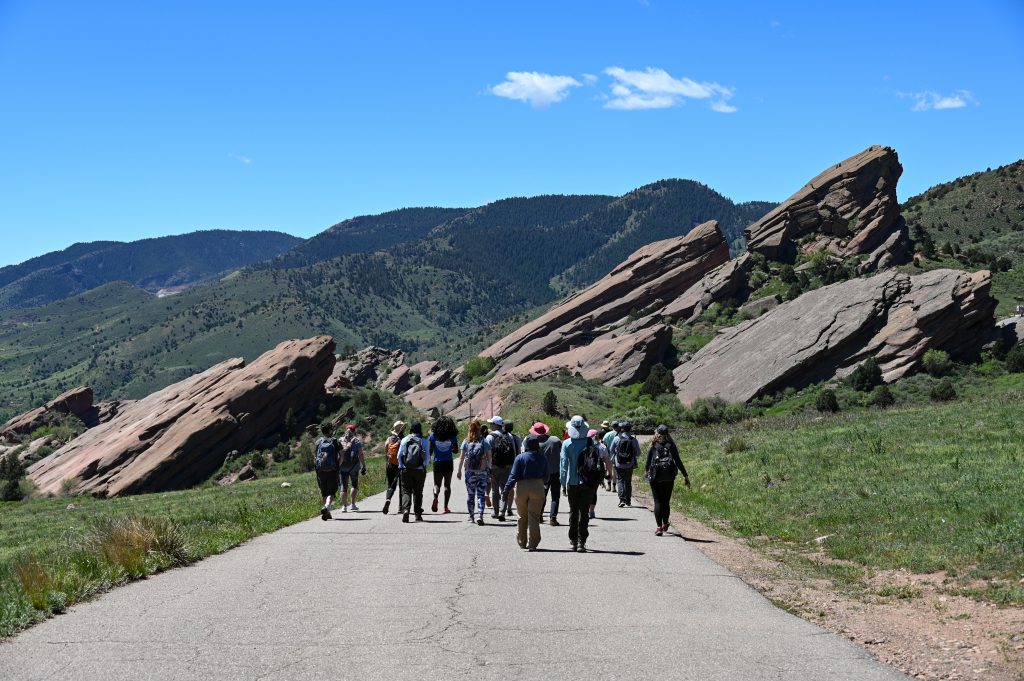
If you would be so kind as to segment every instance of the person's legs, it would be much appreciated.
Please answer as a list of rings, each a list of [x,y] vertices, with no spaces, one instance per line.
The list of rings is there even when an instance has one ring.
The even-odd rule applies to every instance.
[[[487,486],[490,474],[486,471],[480,471],[472,474],[475,478],[476,482],[476,490],[475,494],[478,508],[478,517],[482,523],[483,517],[485,510],[487,494]]]
[[[502,504],[501,492],[506,483],[511,471],[511,467],[496,467],[492,469],[493,474],[492,489],[492,502],[493,516],[503,520],[505,513],[505,508]],[[509,496],[512,497],[511,491]]]
[[[444,508],[447,509],[450,501],[451,493],[451,480],[454,467],[454,462],[450,461],[435,463],[433,469],[433,493],[434,497],[432,510],[436,512],[438,499],[442,485],[444,486]]]
[[[387,464],[386,468],[387,488],[386,499],[390,501],[398,487],[399,475],[400,470],[397,465]]]
[[[528,506],[529,497],[526,491],[526,480],[522,480],[517,483],[520,492],[516,497],[516,502],[518,511],[517,526],[517,543],[522,548],[527,548],[528,532]]]
[[[559,502],[561,493],[559,473],[555,473],[549,478],[548,485],[548,489],[551,499],[549,517],[552,525],[556,525],[559,506]]]
[[[519,509],[520,521],[524,515],[528,515],[528,524],[529,534],[527,544],[528,548],[536,548],[541,540],[541,531],[540,527],[546,498],[543,481],[539,479],[528,480],[525,489],[521,488],[517,497],[517,508]],[[518,501],[523,496],[527,496],[526,503]]]
[[[360,472],[359,468],[355,468],[350,472],[351,490],[350,505],[353,510],[359,510],[356,504],[359,482],[359,478]]]
[[[401,469],[401,485],[400,508],[401,512],[406,518],[411,511],[412,499],[412,491],[413,487],[412,476],[413,471],[409,469]]]
[[[569,505],[569,522],[568,537],[574,548],[578,545],[579,537],[579,532],[580,516],[586,514],[586,507],[582,506],[579,493],[580,485],[569,485],[566,489]]]
[[[426,478],[426,471],[421,469],[412,471],[413,496],[414,508],[417,519],[421,519],[423,512],[423,490]]]
[[[619,504],[625,504],[625,479],[627,471],[617,466],[615,466],[616,481],[615,483]]]
[[[622,480],[623,486],[623,500],[626,505],[631,507],[632,493],[632,481],[634,469],[619,469],[617,480]]]

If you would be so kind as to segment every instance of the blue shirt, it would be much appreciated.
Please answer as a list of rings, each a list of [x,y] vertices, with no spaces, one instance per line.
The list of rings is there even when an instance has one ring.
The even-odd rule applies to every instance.
[[[578,462],[580,453],[587,447],[588,442],[588,438],[578,438],[576,439],[567,439],[562,442],[560,458],[560,476],[562,484],[566,486],[575,486],[583,484],[578,473]]]
[[[540,479],[546,482],[549,476],[547,459],[545,455],[539,452],[526,452],[518,455],[515,459],[507,482],[502,493],[508,493],[518,480]]]
[[[458,447],[458,442],[454,438],[449,440],[438,440],[433,433],[429,437],[430,451],[433,457],[434,463],[453,461],[455,451]]]
[[[414,469],[425,470],[429,456],[429,441],[425,438],[414,434],[410,434],[403,439],[400,445],[397,457],[400,469],[406,469],[405,459],[407,443],[414,437],[419,437],[423,449],[422,454],[423,460],[422,464]]]
[[[624,433],[620,433],[612,440],[612,444],[608,448],[612,463],[616,467],[625,470],[631,470],[637,468],[639,459],[641,455],[641,450],[638,441],[634,436]],[[616,452],[619,445],[619,441],[627,437],[631,443],[634,455],[631,464],[627,465],[622,465],[618,459]]]

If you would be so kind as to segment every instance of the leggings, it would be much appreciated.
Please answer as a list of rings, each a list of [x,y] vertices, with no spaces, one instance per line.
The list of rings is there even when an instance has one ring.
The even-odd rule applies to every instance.
[[[438,497],[443,481],[444,489],[444,508],[448,507],[451,495],[451,482],[454,465],[454,461],[444,461],[440,462],[435,462],[433,466],[433,474],[434,484],[433,488],[434,498]]]
[[[400,467],[396,464],[387,463],[386,466],[387,492],[386,496],[387,500],[391,500],[394,496],[395,492],[400,486]]]
[[[659,527],[667,526],[669,522],[670,510],[670,501],[674,486],[674,478],[673,480],[657,481],[650,481],[651,489],[654,500],[654,514],[656,522]]]
[[[487,470],[477,471],[471,471],[467,470],[465,473],[465,479],[467,491],[467,505],[470,518],[474,517],[475,510],[479,513],[479,517],[483,518],[485,507],[485,495],[489,476]]]

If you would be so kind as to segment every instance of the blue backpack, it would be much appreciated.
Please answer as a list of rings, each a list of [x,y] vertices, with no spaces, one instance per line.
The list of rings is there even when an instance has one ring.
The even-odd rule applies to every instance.
[[[483,458],[484,450],[482,442],[479,441],[475,442],[466,442],[464,450],[466,469],[475,471],[480,469]]]
[[[338,471],[338,451],[335,438],[322,438],[317,442],[314,460],[314,467],[316,471],[321,472]]]

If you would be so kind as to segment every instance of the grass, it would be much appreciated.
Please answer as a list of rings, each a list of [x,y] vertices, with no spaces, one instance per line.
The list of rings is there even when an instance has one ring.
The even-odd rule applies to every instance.
[[[903,568],[920,574],[945,570],[955,579],[953,587],[980,599],[1003,604],[1024,604],[1024,508],[1020,503],[1020,491],[1024,486],[1024,451],[1020,438],[1020,416],[1024,411],[1024,375],[1000,375],[968,399],[940,405],[921,405],[883,410],[858,410],[827,417],[811,414],[767,417],[730,426],[692,430],[679,439],[682,457],[691,472],[695,490],[677,494],[673,499],[681,511],[708,524],[725,525],[739,537],[767,537],[771,542],[800,554],[823,550],[828,558],[871,569]],[[722,445],[734,438],[741,438],[748,448]],[[820,548],[814,538],[830,535]]]
[[[231,485],[103,500],[84,496],[70,499],[38,499],[0,505],[0,637],[6,637],[27,626],[115,586],[225,551],[257,536],[309,518],[317,513],[321,502],[312,472]],[[360,479],[360,496],[367,496],[383,490],[385,483],[381,459],[368,461],[368,475]]]

